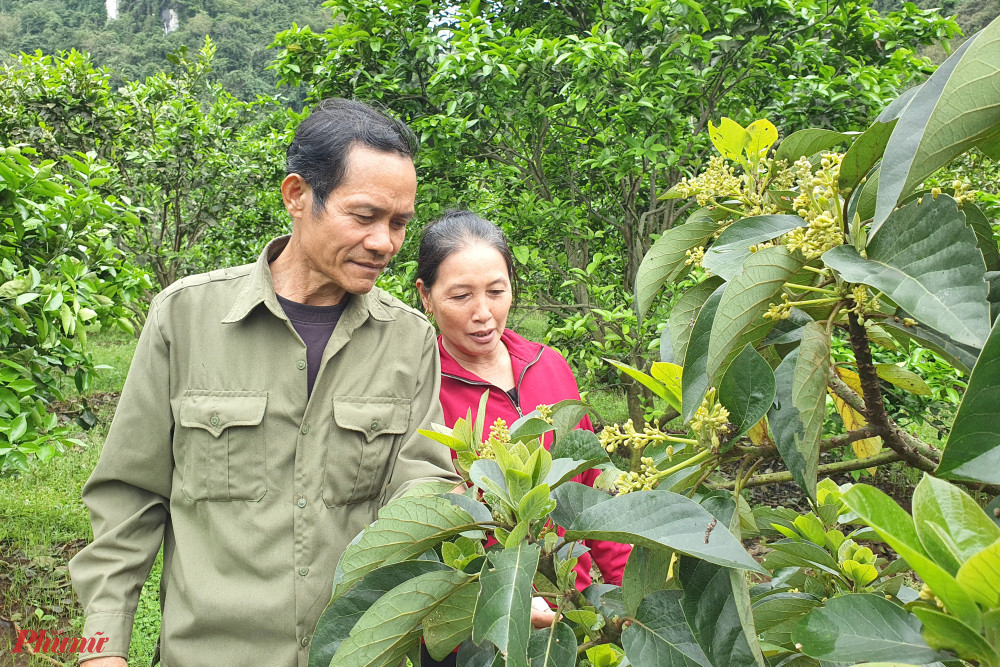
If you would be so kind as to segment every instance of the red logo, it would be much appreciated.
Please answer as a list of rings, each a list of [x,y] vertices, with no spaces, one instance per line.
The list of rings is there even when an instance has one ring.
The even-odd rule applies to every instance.
[[[83,637],[67,637],[61,636],[60,631],[41,631],[21,630],[12,651],[14,653],[26,652],[41,653],[99,653],[103,651],[105,645],[109,638],[100,636],[104,632],[97,632],[95,636],[89,638]]]

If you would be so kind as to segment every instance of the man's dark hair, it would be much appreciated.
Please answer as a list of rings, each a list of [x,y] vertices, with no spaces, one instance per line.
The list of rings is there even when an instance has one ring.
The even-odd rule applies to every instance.
[[[311,188],[314,196],[314,209],[318,211],[324,209],[327,196],[342,183],[347,170],[347,158],[352,148],[360,146],[387,153],[394,153],[414,160],[419,146],[415,135],[402,121],[387,116],[363,103],[339,98],[329,98],[320,102],[297,128],[293,140],[286,150],[286,174],[298,173]]]
[[[519,282],[514,267],[514,258],[507,239],[502,230],[495,224],[470,211],[449,210],[441,218],[425,227],[419,248],[416,278],[421,279],[426,289],[430,290],[436,281],[441,263],[450,255],[473,245],[485,245],[498,251],[504,259],[512,289],[512,305],[516,303],[519,290]]]

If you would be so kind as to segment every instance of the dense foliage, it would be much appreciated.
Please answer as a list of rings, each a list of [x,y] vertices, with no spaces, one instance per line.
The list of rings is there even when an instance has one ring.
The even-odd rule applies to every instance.
[[[1000,523],[947,478],[995,493],[1000,486],[1000,431],[994,413],[1000,394],[1000,324],[995,324],[1000,255],[989,225],[962,181],[924,190],[925,179],[970,150],[1000,159],[1000,65],[990,55],[1000,50],[1000,17],[961,46],[926,82],[897,99],[861,134],[809,128],[788,135],[772,153],[779,132],[769,121],[708,123],[710,140],[719,152],[698,175],[680,180],[662,199],[694,198],[701,207],[656,240],[637,269],[636,298],[639,315],[646,315],[658,291],[690,274],[696,278],[670,312],[659,361],[648,374],[628,370],[674,406],[683,419],[684,432],[667,431],[655,423],[607,426],[600,435],[573,430],[584,410],[575,400],[539,408],[509,427],[497,420],[482,443],[484,411],[426,435],[452,448],[471,489],[464,494],[416,495],[389,504],[346,552],[336,570],[334,596],[318,626],[310,660],[313,665],[393,665],[424,641],[435,658],[459,647],[458,665],[774,666],[872,663],[1000,665]],[[893,365],[875,367],[872,346],[909,346],[915,342],[929,347],[971,376],[943,452],[902,429],[884,409],[882,381],[916,392],[926,388],[919,376]],[[914,492],[912,517],[884,493],[866,485],[838,487],[822,475],[900,460],[927,473]],[[621,587],[598,583],[578,593],[572,572],[578,542],[589,538],[635,544]],[[747,507],[739,492],[746,486],[782,477],[796,480],[811,500],[810,513]],[[763,564],[770,580],[750,589],[746,574],[761,571],[737,541],[745,530],[781,535]],[[531,631],[528,608],[532,594],[548,598],[561,618],[549,629]],[[598,466],[612,495],[568,481],[575,473]],[[857,460],[820,466],[820,450],[853,445]],[[845,425],[845,434],[823,439],[828,395]],[[883,540],[900,558],[888,563],[860,541]],[[781,460],[788,472],[757,476],[760,466]],[[831,341],[847,340],[850,348],[834,365]],[[908,568],[924,581],[918,592],[900,574]],[[499,544],[486,550],[470,539],[487,533]],[[716,475],[721,465],[738,472],[731,483]],[[538,439],[550,432],[555,442],[548,452]]]
[[[283,174],[284,150],[292,116],[271,97],[242,103],[210,80],[215,46],[209,39],[199,51],[190,55],[185,48],[168,56],[174,70],[114,89],[110,70],[93,68],[89,58],[76,52],[53,56],[22,56],[17,63],[0,70],[8,84],[0,92],[0,139],[8,144],[29,145],[53,160],[65,153],[93,151],[116,167],[100,188],[134,207],[140,221],[115,239],[134,261],[150,268],[162,288],[186,274],[252,260],[267,237],[285,228],[285,216],[278,189]]]
[[[63,376],[72,377],[78,392],[86,389],[96,369],[85,348],[87,327],[98,323],[132,331],[132,305],[152,286],[149,275],[131,263],[115,244],[115,238],[139,220],[116,198],[102,196],[98,190],[112,172],[112,167],[90,155],[68,156],[62,164],[35,158],[31,149],[6,146],[0,156],[0,221],[4,222],[0,239],[0,383],[0,473],[26,467],[31,456],[44,461],[72,444],[70,425],[60,424],[49,404],[62,398]]]
[[[312,100],[331,95],[353,96],[383,104],[410,122],[426,146],[421,159],[421,211],[430,218],[439,207],[458,204],[475,208],[503,226],[516,244],[533,300],[553,314],[551,341],[590,373],[606,372],[601,356],[644,366],[651,329],[640,326],[632,308],[632,279],[651,241],[683,219],[691,205],[659,196],[702,167],[712,148],[703,133],[709,120],[726,114],[750,120],[760,114],[780,116],[787,131],[811,125],[857,130],[891,98],[930,69],[913,48],[953,37],[957,25],[909,3],[901,10],[881,17],[863,3],[743,2],[707,3],[621,0],[570,4],[479,2],[459,5],[441,0],[414,2],[332,2],[344,22],[322,33],[302,28],[280,33],[278,70],[285,82],[308,85]],[[629,411],[637,420],[643,413],[633,386]]]
[[[162,71],[166,55],[183,46],[196,50],[208,36],[220,46],[215,61],[216,81],[240,100],[252,100],[259,95],[268,96],[274,93],[275,77],[267,68],[273,56],[267,49],[275,33],[296,24],[322,29],[332,24],[332,14],[317,0],[291,0],[279,3],[256,0],[237,2],[229,0],[187,0],[181,3],[158,0],[135,2],[117,0],[118,19],[108,19],[106,0],[73,0],[66,2],[53,2],[49,0],[0,0],[0,55],[41,52],[49,56],[74,49],[89,53],[97,65],[110,69],[114,88],[128,81],[141,81]],[[176,28],[167,33],[171,10],[177,17]]]

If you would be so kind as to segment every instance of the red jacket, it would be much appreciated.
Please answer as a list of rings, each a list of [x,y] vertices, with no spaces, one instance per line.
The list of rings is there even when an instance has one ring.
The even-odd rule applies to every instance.
[[[483,435],[488,434],[489,426],[499,417],[510,425],[525,413],[533,411],[540,404],[552,405],[561,400],[580,398],[574,375],[563,357],[551,348],[529,341],[507,328],[501,338],[510,355],[518,398],[520,405],[516,405],[504,391],[463,368],[443,347],[441,336],[438,340],[442,370],[442,381],[440,395],[446,426],[451,427],[461,418],[465,418],[471,406],[474,416],[483,392],[490,389]],[[591,540],[584,543],[592,550],[580,557],[577,567],[577,587],[582,590],[591,584],[591,553],[606,582],[620,585],[623,571],[631,549],[630,545]],[[574,481],[592,486],[600,471],[592,469],[576,477]],[[584,417],[578,428],[594,429],[588,417]],[[551,434],[547,434],[545,440],[546,449],[551,445]]]

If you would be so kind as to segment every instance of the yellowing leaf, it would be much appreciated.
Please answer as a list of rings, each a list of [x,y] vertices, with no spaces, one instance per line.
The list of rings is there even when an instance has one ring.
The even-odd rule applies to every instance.
[[[746,148],[748,158],[752,161],[765,157],[768,151],[778,139],[778,132],[775,126],[768,119],[759,119],[748,126],[746,130],[750,136],[750,141]]]
[[[912,393],[919,395],[931,395],[931,390],[924,380],[911,371],[892,364],[876,364],[876,373],[882,379],[900,388]]]
[[[867,420],[828,388],[829,395],[833,398],[836,408],[842,419],[847,431],[857,430],[867,426]],[[852,448],[858,459],[869,458],[879,453],[882,448],[882,442],[880,437],[873,437],[852,442]],[[863,397],[860,381],[858,374],[848,369],[837,367],[834,372],[853,390],[859,395]],[[875,468],[867,468],[868,472],[874,474]]]
[[[667,400],[672,405],[680,405],[681,401],[682,391],[681,379],[682,375],[682,367],[676,364],[665,362],[654,362],[651,367],[651,376],[656,380],[662,383],[667,392],[672,395],[676,402]]]
[[[771,447],[775,446],[769,435],[768,430],[767,419],[766,416],[752,427],[748,433],[748,435],[752,443],[756,446],[761,446],[765,445]]]
[[[739,160],[742,153],[751,142],[751,134],[738,123],[724,116],[717,127],[709,120],[709,134],[714,147],[726,158],[732,160]]]

